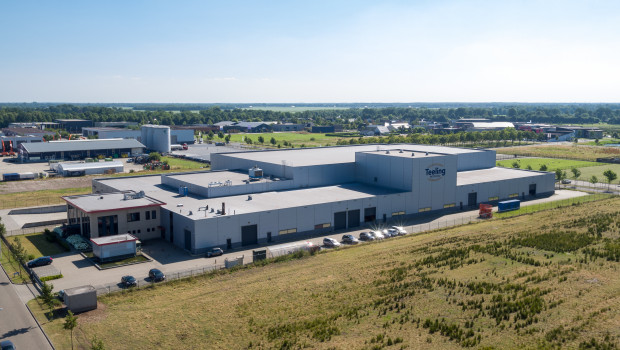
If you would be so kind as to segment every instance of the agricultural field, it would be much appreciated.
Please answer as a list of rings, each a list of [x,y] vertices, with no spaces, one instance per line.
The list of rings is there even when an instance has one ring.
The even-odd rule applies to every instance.
[[[517,158],[515,159],[510,159],[497,161],[497,166],[512,168],[514,163],[518,163],[520,169],[528,169],[528,165],[533,170],[540,170],[541,166],[546,165],[547,167],[547,171],[554,171],[558,169],[564,170],[574,168],[582,168],[601,165],[601,163],[582,161],[569,160],[565,159],[543,158]]]
[[[620,274],[620,198],[613,198],[510,218],[498,219],[321,253],[311,256],[299,254],[295,259],[238,268],[126,292],[101,296],[99,310],[80,314],[74,336],[79,348],[88,348],[94,336],[102,340],[106,348],[205,348],[240,349],[291,349],[306,348],[329,349],[553,349],[557,348],[614,349],[620,345]],[[58,349],[70,348],[69,332],[62,329],[62,311],[48,320],[34,299],[29,304]]]
[[[589,146],[575,144],[567,145],[552,145],[544,144],[542,145],[538,145],[502,148],[495,150],[500,154],[513,154],[532,157],[541,157],[574,159],[588,161],[594,161],[598,158],[620,157],[620,147],[611,147]]]
[[[335,145],[339,139],[349,139],[350,137],[327,136],[325,133],[313,133],[301,132],[297,133],[293,132],[276,133],[253,133],[231,134],[231,142],[244,143],[247,137],[251,138],[254,144],[258,144],[258,139],[261,135],[264,139],[263,146],[273,146],[270,142],[271,138],[275,139],[277,144],[282,144],[285,142],[289,143],[295,146],[299,146],[303,145],[308,146],[322,146]],[[214,142],[221,141],[216,135],[214,138]]]
[[[71,188],[35,191],[0,194],[0,209],[18,208],[35,206],[59,204],[63,204],[66,202],[60,197],[63,196],[74,195],[91,193],[91,186],[87,187]]]

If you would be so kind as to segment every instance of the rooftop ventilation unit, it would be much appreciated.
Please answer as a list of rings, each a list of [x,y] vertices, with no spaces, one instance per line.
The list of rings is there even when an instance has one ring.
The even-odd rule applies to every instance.
[[[414,157],[415,156],[415,152],[412,152],[411,156]]]
[[[259,166],[255,165],[253,168],[249,169],[249,175],[250,181],[257,181],[263,178],[263,170],[257,167]]]
[[[390,151],[388,149],[385,154],[390,154]]]
[[[400,149],[399,153],[404,153],[402,149]]]

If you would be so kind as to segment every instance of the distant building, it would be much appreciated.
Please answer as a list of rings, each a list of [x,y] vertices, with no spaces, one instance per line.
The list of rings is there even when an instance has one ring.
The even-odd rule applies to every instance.
[[[100,139],[98,140],[87,140],[57,141],[33,143],[23,143],[19,145],[19,156],[22,161],[29,161],[34,162],[38,161],[59,160],[75,160],[87,158],[95,158],[99,156],[108,157],[119,157],[125,154],[130,155],[143,154],[146,146],[134,139]]]
[[[273,130],[272,124],[275,124],[275,122],[239,122],[231,125],[227,125],[223,127],[224,132],[232,132],[230,133],[239,132],[248,132],[252,133],[269,132]]]
[[[138,122],[117,121],[119,122],[95,122],[94,125],[96,127],[109,127],[122,128],[126,128],[130,126],[138,126]]]
[[[391,122],[387,122],[383,125],[386,126],[390,131],[394,131],[397,132],[401,130],[408,130],[412,127],[411,126],[408,122],[397,122],[393,121]]]
[[[82,129],[82,135],[85,137],[96,137],[100,139],[122,138],[125,139],[134,139],[142,142],[142,131],[123,128],[103,127],[88,127]],[[156,126],[170,129],[170,144],[194,143],[194,129],[190,127],[178,127],[174,126],[170,127],[166,126]],[[148,144],[147,147],[151,148]]]
[[[462,128],[468,131],[483,131],[498,130],[502,130],[508,128],[514,128],[514,124],[510,122],[470,122],[472,123],[460,124]]]
[[[368,125],[360,131],[361,134],[365,136],[377,136],[389,134],[390,132],[389,128],[387,126],[373,125]]]
[[[81,133],[83,127],[90,127],[94,126],[93,120],[75,119],[56,119],[55,122],[59,124],[59,127],[71,133]]]
[[[58,128],[59,124],[58,123],[50,122],[30,122],[22,123],[16,122],[18,123],[10,123],[7,128],[28,128],[35,129],[44,130],[47,128]]]
[[[285,124],[276,124],[272,125],[273,131],[282,132],[291,132],[302,131],[305,129],[305,125],[303,124],[283,123]]]
[[[342,125],[332,125],[330,126],[312,126],[311,132],[314,133],[328,133],[340,132],[344,131]]]

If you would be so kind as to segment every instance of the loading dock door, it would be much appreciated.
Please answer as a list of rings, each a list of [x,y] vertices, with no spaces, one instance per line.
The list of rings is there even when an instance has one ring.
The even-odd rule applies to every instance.
[[[354,210],[348,211],[348,227],[351,228],[360,226],[360,210],[358,209],[359,210]]]
[[[346,212],[337,212],[335,213],[334,214],[334,229],[336,230],[345,229],[346,227]]]
[[[529,187],[529,193],[531,196],[535,196],[536,194],[536,184],[530,184]]]
[[[185,250],[191,251],[191,232],[188,230],[184,230],[185,241],[184,244]]]
[[[372,207],[370,208],[365,208],[364,211],[364,222],[374,222],[376,219],[376,207]]]
[[[473,192],[468,194],[468,205],[471,206],[476,206],[477,204],[477,192]]]
[[[248,225],[246,226],[242,226],[241,230],[242,232],[242,246],[257,244],[257,225]]]

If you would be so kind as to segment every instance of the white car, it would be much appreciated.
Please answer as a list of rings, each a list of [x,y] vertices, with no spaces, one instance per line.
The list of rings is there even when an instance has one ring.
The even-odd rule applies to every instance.
[[[387,229],[382,230],[381,232],[385,238],[389,238],[395,236],[394,234]]]
[[[387,238],[380,232],[382,231],[373,231],[372,234],[375,238],[377,240],[381,240]]]
[[[407,233],[407,232],[403,227],[399,226],[392,226],[392,229],[396,230],[398,233],[398,235],[406,235]]]
[[[326,247],[337,247],[341,246],[341,243],[340,243],[336,240],[332,238],[327,237],[323,239],[323,245]]]

